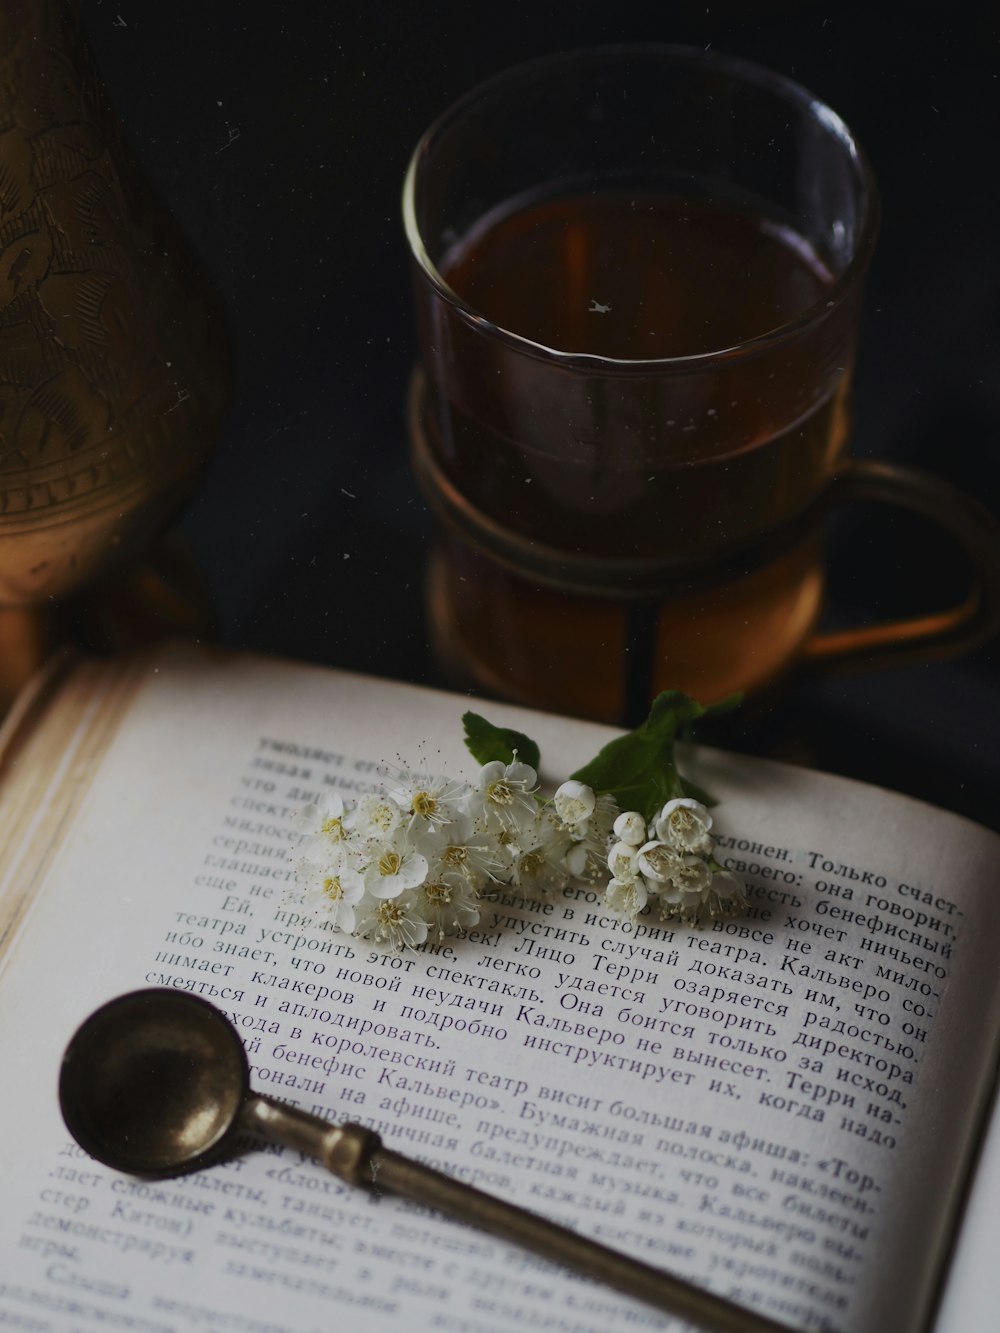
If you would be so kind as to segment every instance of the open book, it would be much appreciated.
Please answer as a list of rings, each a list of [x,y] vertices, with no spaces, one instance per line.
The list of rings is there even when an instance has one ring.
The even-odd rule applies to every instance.
[[[1000,1117],[989,1118],[1000,1042],[1000,838],[957,817],[858,783],[704,749],[684,756],[685,773],[717,796],[718,855],[745,876],[752,907],[746,917],[701,930],[619,920],[601,912],[589,890],[571,886],[552,904],[488,901],[476,934],[395,957],[303,921],[291,863],[295,812],[322,789],[360,794],[387,763],[472,775],[461,737],[466,698],[233,653],[176,646],[138,659],[53,670],[7,719],[0,789],[0,1114],[3,1134],[0,1218],[0,1325],[35,1329],[414,1330],[493,1333],[515,1328],[577,1333],[671,1327],[658,1313],[416,1206],[351,1190],[290,1149],[259,1152],[178,1180],[148,1184],[97,1166],[67,1136],[56,1103],[60,1053],[82,1018],[113,995],[152,984],[208,997],[236,1021],[259,1089],[330,1118],[368,1123],[392,1146],[799,1329],[993,1331],[1000,1311]],[[491,704],[483,711],[541,742],[543,778],[554,785],[599,750],[610,730]]]

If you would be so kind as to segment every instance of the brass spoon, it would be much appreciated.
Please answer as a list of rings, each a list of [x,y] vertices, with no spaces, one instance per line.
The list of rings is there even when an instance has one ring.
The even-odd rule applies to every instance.
[[[670,1314],[719,1333],[788,1333],[787,1328],[738,1306],[383,1147],[377,1134],[353,1123],[337,1125],[250,1091],[248,1062],[237,1030],[209,1003],[184,991],[149,989],[126,994],[104,1005],[86,1020],[69,1043],[62,1064],[59,1086],[60,1105],[67,1127],[84,1150],[108,1166],[144,1177],[167,1177],[200,1168],[231,1152],[238,1133],[261,1136],[313,1156],[344,1182],[402,1196],[515,1243]]]

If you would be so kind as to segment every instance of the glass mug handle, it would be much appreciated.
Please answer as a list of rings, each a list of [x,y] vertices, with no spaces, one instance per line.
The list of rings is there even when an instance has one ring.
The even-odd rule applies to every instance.
[[[939,477],[905,466],[869,460],[849,460],[833,479],[824,498],[824,509],[850,502],[879,502],[907,509],[932,521],[955,539],[967,556],[975,574],[975,585],[966,600],[949,609],[916,617],[812,635],[800,649],[800,665],[823,673],[867,669],[951,657],[982,644],[1000,630],[1000,523],[987,509]]]

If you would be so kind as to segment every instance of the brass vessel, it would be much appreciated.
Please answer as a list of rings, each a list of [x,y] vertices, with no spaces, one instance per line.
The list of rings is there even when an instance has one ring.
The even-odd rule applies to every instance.
[[[203,278],[127,152],[82,38],[75,6],[64,0],[5,0],[0,10],[0,609],[46,606],[141,557],[197,483],[221,427],[228,391],[224,327]]]

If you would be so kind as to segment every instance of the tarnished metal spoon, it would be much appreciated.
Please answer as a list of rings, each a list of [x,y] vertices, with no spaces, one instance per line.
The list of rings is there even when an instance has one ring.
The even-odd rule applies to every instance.
[[[184,991],[153,989],[128,993],[101,1007],[84,1022],[67,1046],[61,1069],[58,1093],[65,1124],[83,1149],[108,1166],[143,1177],[169,1177],[203,1167],[231,1153],[238,1133],[265,1138],[313,1156],[344,1182],[411,1199],[514,1243],[693,1324],[722,1333],[788,1333],[787,1327],[758,1315],[383,1147],[379,1135],[353,1123],[336,1125],[250,1091],[248,1061],[237,1031],[213,1005]]]

